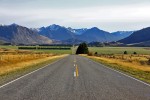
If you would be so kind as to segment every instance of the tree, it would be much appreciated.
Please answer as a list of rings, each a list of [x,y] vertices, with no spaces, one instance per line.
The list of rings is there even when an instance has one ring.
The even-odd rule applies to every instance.
[[[88,48],[86,43],[81,43],[77,49],[76,54],[88,54],[89,53]]]
[[[124,51],[124,54],[127,54],[127,51]]]

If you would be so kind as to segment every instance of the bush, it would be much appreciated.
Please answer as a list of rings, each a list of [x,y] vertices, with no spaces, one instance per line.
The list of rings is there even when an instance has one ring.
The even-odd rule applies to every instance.
[[[148,64],[150,65],[150,57],[148,60]]]
[[[127,51],[124,51],[124,54],[128,54]]]
[[[135,54],[137,54],[137,52],[132,53]]]
[[[95,52],[95,56],[96,55],[99,53]]]
[[[86,43],[81,43],[78,48],[76,52],[76,54],[88,54],[89,53],[88,48]]]

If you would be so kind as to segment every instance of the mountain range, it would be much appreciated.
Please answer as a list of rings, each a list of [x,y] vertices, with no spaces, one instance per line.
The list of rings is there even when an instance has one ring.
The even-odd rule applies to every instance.
[[[65,42],[69,41],[73,43],[73,41],[77,40],[80,41],[91,42],[95,41],[102,42],[106,42],[117,41],[126,37],[132,34],[134,32],[132,31],[125,32],[119,31],[115,33],[110,33],[106,31],[98,29],[99,28],[95,27],[89,29],[85,28],[81,29],[73,29],[69,27],[70,28],[68,28],[61,26],[53,24],[54,25],[47,26],[49,27],[44,27],[37,29],[37,31],[39,34],[47,37],[54,40],[59,40]]]
[[[59,26],[60,25],[54,25],[56,24],[52,25],[51,25],[47,27],[43,27],[38,29],[39,31],[37,32],[41,35],[48,37],[49,39],[58,40],[63,41],[61,40],[66,40],[71,38],[75,38],[75,34],[67,29],[67,28]]]
[[[150,41],[150,27],[148,27],[137,31],[130,35],[130,36],[118,41],[119,42],[126,44],[130,44],[141,43],[145,42]]]
[[[19,44],[48,44],[53,43],[51,42],[53,41],[48,38],[38,34],[37,32],[32,31],[32,30],[22,26],[20,26],[16,24],[14,24],[10,25],[4,26],[6,25],[2,26],[0,26],[0,40],[4,42],[4,43]]]
[[[141,30],[135,31],[121,31],[113,32],[111,33],[100,29],[96,27],[89,28],[74,29],[70,27],[67,28],[63,26],[57,25],[54,24],[46,27],[36,28],[29,28],[15,24],[10,24],[12,25],[0,25],[0,43],[4,43],[21,44],[53,44],[57,43],[64,44],[78,44],[82,42],[88,42],[86,43],[95,42],[110,42],[115,41],[120,42],[126,44],[137,43],[146,41],[150,41],[150,28],[145,28]],[[145,42],[148,43],[150,42]]]

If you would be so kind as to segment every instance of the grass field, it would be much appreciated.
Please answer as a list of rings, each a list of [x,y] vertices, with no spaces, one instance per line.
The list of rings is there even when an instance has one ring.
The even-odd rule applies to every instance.
[[[133,54],[133,52],[137,52],[137,54],[150,54],[150,47],[89,47],[89,51],[94,53],[97,52],[99,53],[97,54],[122,54],[125,52],[123,51],[127,51],[129,54]]]
[[[71,54],[72,53],[72,49],[68,50],[54,50],[56,49],[52,50],[46,50],[48,49],[43,50],[45,49],[38,50],[35,49],[31,50],[28,51],[40,52],[43,52],[53,54]],[[18,46],[4,46],[0,45],[0,48],[11,49],[18,50]],[[50,47],[57,47],[55,48],[60,47],[62,46],[60,46],[47,46]],[[31,47],[30,45],[29,47]],[[35,47],[34,45],[33,47]],[[63,45],[62,47],[64,47]]]
[[[42,52],[55,54],[71,54],[73,52],[70,50],[35,50],[35,52]]]
[[[18,46],[10,46],[12,45],[8,46],[0,45],[0,48],[11,49],[18,49]]]
[[[138,54],[150,54],[150,47],[89,47],[89,51],[94,53],[97,52],[99,53],[97,54],[123,54],[125,50],[126,52],[127,50],[128,54],[132,54],[134,53],[132,52],[136,52]],[[57,54],[71,54],[72,52],[72,46],[70,50],[32,50],[30,51],[39,52],[43,52]],[[17,50],[18,48],[18,46],[0,46],[0,48],[10,49],[14,49]],[[51,47],[62,47],[60,46],[48,46]],[[78,49],[76,48],[78,47],[74,48],[74,49]],[[74,52],[76,51],[74,50],[73,50]]]

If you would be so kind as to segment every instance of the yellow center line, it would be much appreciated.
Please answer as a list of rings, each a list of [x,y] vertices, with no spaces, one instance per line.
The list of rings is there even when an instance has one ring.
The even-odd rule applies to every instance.
[[[78,77],[79,76],[78,67],[76,64],[76,77]]]
[[[78,77],[79,75],[79,71],[78,67],[76,63],[76,58],[74,56],[74,66],[75,68],[74,77]]]

